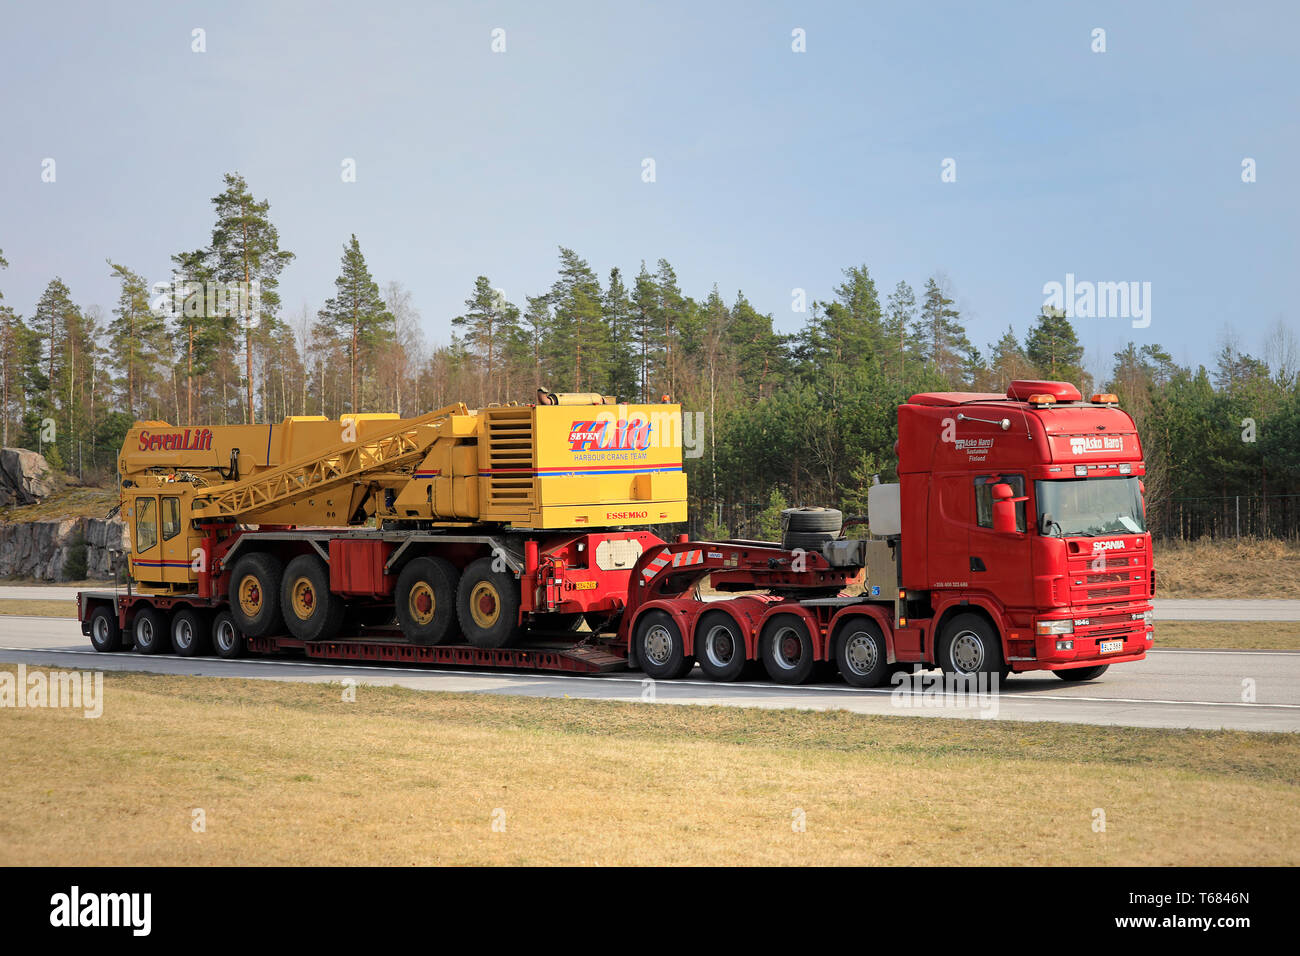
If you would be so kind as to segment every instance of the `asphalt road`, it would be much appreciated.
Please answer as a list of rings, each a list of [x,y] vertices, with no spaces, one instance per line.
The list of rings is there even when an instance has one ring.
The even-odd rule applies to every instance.
[[[1300,600],[1192,599],[1157,599],[1154,603],[1156,620],[1207,621],[1300,621]],[[57,586],[0,586],[0,599],[47,600],[74,599],[81,588]]]
[[[72,620],[29,617],[0,617],[0,661],[37,666],[312,682],[339,682],[350,677],[362,685],[399,685],[422,690],[698,704],[783,708],[840,709],[869,714],[985,718],[1126,726],[1300,732],[1300,652],[1156,650],[1144,661],[1116,666],[1096,682],[1070,686],[1052,676],[1015,675],[1005,683],[1000,694],[974,699],[963,705],[943,701],[932,684],[936,671],[914,676],[909,687],[857,690],[835,682],[793,687],[762,683],[717,684],[695,675],[679,681],[646,682],[638,672],[627,672],[586,677],[517,672],[477,671],[317,662],[295,657],[224,660],[213,658],[147,657],[133,653],[97,654]]]

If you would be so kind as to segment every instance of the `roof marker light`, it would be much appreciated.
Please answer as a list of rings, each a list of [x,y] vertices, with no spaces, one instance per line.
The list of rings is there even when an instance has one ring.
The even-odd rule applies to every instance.
[[[1031,395],[1028,399],[1028,403],[1035,405],[1055,404],[1056,398],[1049,394],[1040,393]]]
[[[1118,399],[1116,395],[1112,393],[1101,393],[1091,395],[1091,402],[1095,404],[1118,404]]]

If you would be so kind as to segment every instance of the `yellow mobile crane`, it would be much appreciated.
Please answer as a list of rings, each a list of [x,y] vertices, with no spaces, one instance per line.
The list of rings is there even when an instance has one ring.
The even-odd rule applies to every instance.
[[[529,627],[561,631],[614,618],[625,604],[629,572],[644,548],[662,540],[647,531],[618,529],[684,521],[687,507],[679,406],[623,404],[602,395],[539,392],[537,403],[469,408],[461,402],[409,420],[390,414],[289,418],[279,424],[176,428],[164,422],[138,422],[127,434],[119,458],[123,513],[129,529],[128,593],[83,592],[80,601],[83,626],[98,649],[116,649],[126,637],[144,654],[162,650],[169,642],[181,654],[201,653],[209,635],[219,655],[236,656],[252,641],[283,640],[320,644],[350,633],[397,624],[406,643],[421,646],[445,645],[462,637],[474,648],[504,648]]]

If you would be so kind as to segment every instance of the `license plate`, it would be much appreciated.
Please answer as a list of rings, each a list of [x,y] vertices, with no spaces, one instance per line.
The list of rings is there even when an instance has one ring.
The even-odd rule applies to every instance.
[[[595,590],[597,586],[597,581],[579,581],[575,583],[575,590]]]
[[[1124,643],[1123,640],[1111,640],[1099,642],[1098,649],[1101,654],[1115,653],[1123,650]]]

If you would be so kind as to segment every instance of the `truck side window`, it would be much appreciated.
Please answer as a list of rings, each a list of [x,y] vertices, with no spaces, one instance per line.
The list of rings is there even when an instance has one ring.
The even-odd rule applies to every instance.
[[[993,525],[993,510],[992,485],[1004,482],[1011,487],[1014,497],[1023,497],[1025,493],[1025,484],[1023,475],[993,475],[991,476],[980,476],[975,479],[976,518],[978,526],[992,529]],[[1027,502],[1016,502],[1016,531],[1025,532],[1027,528],[1026,507]]]
[[[179,501],[178,497],[162,497],[162,535],[165,542],[180,533],[181,527]]]
[[[146,552],[157,544],[157,530],[156,498],[136,498],[136,553]]]

